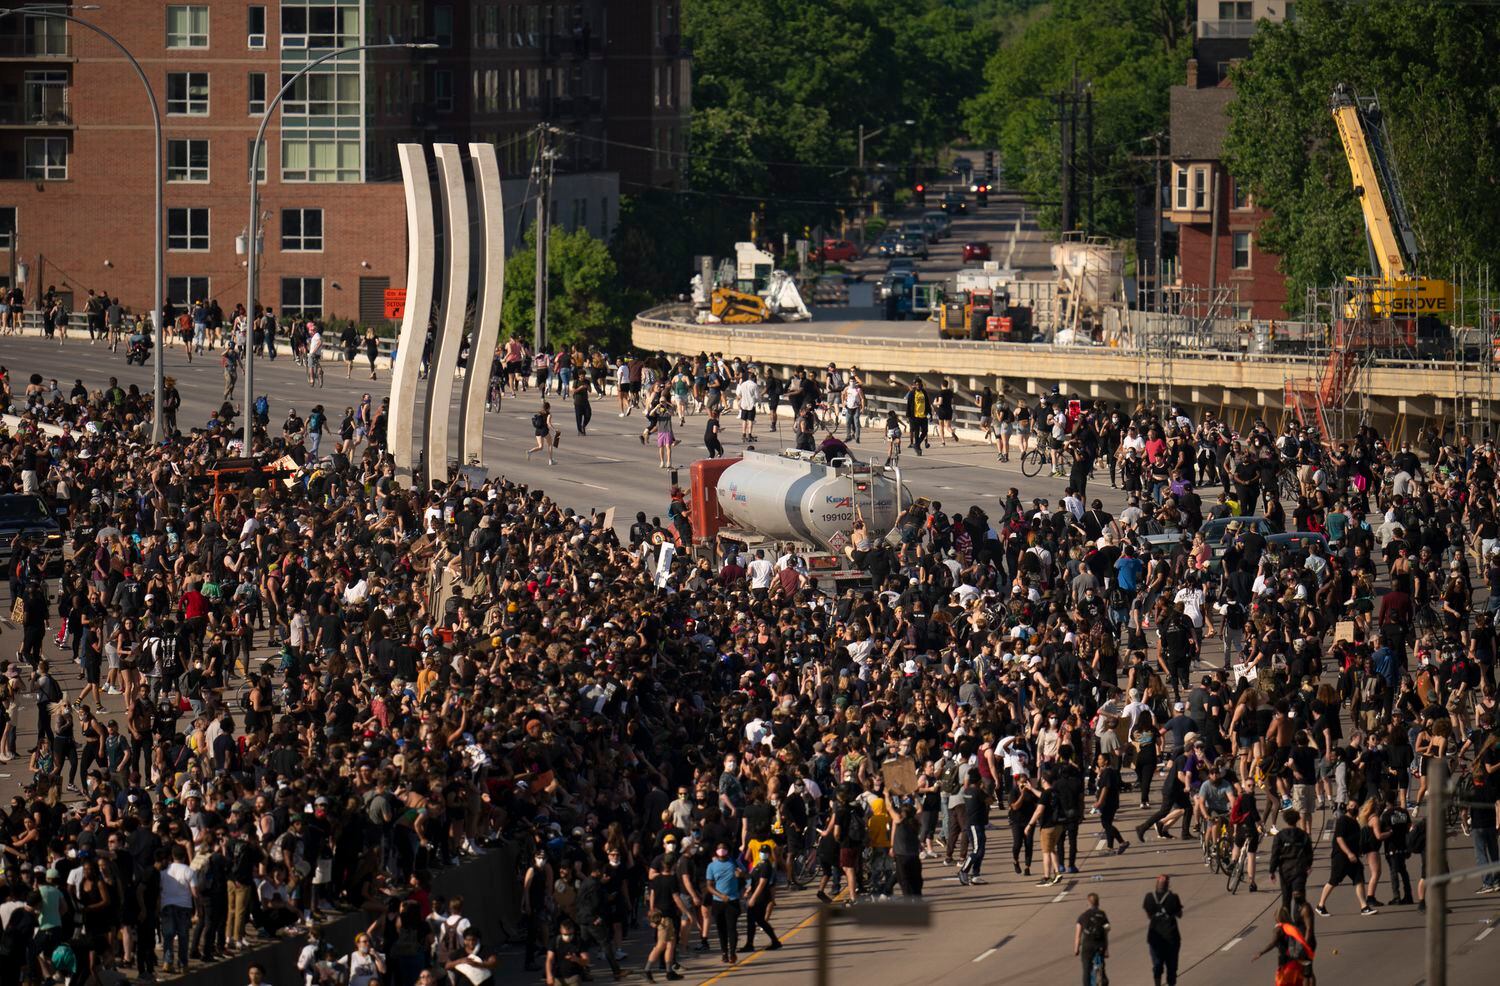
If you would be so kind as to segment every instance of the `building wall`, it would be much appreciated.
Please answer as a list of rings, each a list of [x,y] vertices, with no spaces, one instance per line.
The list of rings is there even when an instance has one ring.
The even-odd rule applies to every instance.
[[[1249,208],[1233,209],[1233,182],[1221,170],[1219,203],[1220,213],[1219,234],[1216,241],[1212,235],[1211,214],[1195,213],[1192,222],[1178,221],[1179,288],[1199,288],[1199,297],[1206,305],[1215,285],[1232,289],[1228,303],[1240,305],[1239,315],[1260,319],[1285,318],[1285,277],[1276,270],[1278,257],[1259,248],[1259,226],[1267,214],[1251,204]],[[1237,232],[1250,236],[1249,268],[1234,269],[1234,237]],[[1215,252],[1218,265],[1210,278]],[[1192,291],[1182,292],[1185,299],[1191,296]]]

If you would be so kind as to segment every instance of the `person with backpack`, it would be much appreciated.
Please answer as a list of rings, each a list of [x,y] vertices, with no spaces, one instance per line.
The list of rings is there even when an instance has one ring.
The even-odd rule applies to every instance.
[[[1268,865],[1272,882],[1281,882],[1282,908],[1289,909],[1292,905],[1294,897],[1300,899],[1305,897],[1307,881],[1313,862],[1313,845],[1310,837],[1298,824],[1301,818],[1300,813],[1294,808],[1285,810],[1281,813],[1285,826],[1278,830],[1273,840]]]
[[[248,946],[244,936],[254,902],[256,870],[265,857],[259,846],[259,838],[253,825],[229,837],[225,845],[226,907],[227,911],[225,931],[226,943],[229,948],[242,949]],[[231,811],[231,823],[236,812]]]
[[[1087,895],[1089,907],[1078,918],[1075,925],[1074,954],[1082,959],[1082,986],[1107,986],[1107,978],[1104,974],[1103,964],[1108,955],[1108,937],[1110,925],[1107,915],[1100,907],[1100,896],[1094,892]],[[1098,968],[1097,975],[1095,971],[1096,964]]]
[[[533,453],[546,450],[549,466],[554,464],[553,451],[561,434],[552,427],[550,402],[543,401],[539,410],[532,415],[530,422],[535,440],[535,445],[527,451],[528,461]]]
[[[1176,986],[1181,941],[1181,935],[1178,923],[1183,913],[1182,901],[1170,888],[1170,876],[1161,873],[1156,879],[1156,888],[1143,899],[1143,908],[1148,916],[1147,940],[1155,986],[1163,986],[1164,978],[1166,986]]]
[[[1280,908],[1272,940],[1259,952],[1252,956],[1252,962],[1273,949],[1277,951],[1278,961],[1275,977],[1275,986],[1304,986],[1313,982],[1312,967],[1316,947],[1315,920],[1312,909],[1304,900],[1299,903],[1295,912],[1286,906]]]

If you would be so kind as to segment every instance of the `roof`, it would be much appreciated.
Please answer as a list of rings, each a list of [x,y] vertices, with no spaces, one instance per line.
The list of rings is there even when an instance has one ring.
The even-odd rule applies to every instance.
[[[1170,155],[1173,160],[1218,160],[1221,156],[1228,123],[1227,107],[1235,93],[1229,86],[1201,88],[1179,85],[1170,88]]]

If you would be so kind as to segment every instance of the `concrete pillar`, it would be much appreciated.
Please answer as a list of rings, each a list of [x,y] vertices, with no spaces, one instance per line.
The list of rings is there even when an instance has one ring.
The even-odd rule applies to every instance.
[[[475,321],[469,359],[469,372],[465,375],[461,406],[460,435],[462,463],[484,462],[484,416],[492,356],[498,342],[504,289],[506,224],[503,205],[502,188],[494,144],[470,143],[469,152],[473,167],[479,221],[475,227],[480,259]]]
[[[439,192],[444,212],[445,252],[444,268],[446,283],[429,369],[425,409],[425,466],[429,486],[447,479],[450,444],[450,417],[458,355],[462,342],[468,300],[470,235],[468,205],[460,149],[456,144],[436,144],[434,150],[439,169]]]
[[[434,277],[435,232],[429,176],[425,151],[421,144],[400,144],[397,150],[402,173],[406,208],[408,251],[405,301],[392,374],[387,423],[387,443],[396,467],[397,481],[409,486],[415,462],[413,421],[418,405],[417,395],[422,351],[431,314]]]

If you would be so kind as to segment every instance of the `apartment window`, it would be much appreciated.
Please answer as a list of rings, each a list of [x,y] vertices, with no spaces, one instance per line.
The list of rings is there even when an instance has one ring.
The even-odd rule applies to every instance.
[[[207,72],[175,72],[167,74],[167,114],[172,115],[207,115],[209,111],[209,77]]]
[[[281,247],[283,251],[307,252],[323,250],[323,213],[321,208],[292,208],[281,210]]]
[[[186,308],[196,301],[211,298],[210,281],[207,276],[175,276],[167,278],[167,299],[175,308]]]
[[[1175,169],[1175,208],[1180,211],[1186,211],[1189,207],[1189,170],[1180,167]]]
[[[266,113],[267,95],[266,73],[262,72],[253,72],[248,74],[247,81],[248,104],[247,109],[249,115],[256,116]]]
[[[284,134],[282,141],[282,181],[331,182],[354,182],[360,180],[360,146],[357,140],[321,139],[300,140]]]
[[[263,141],[259,146],[256,163],[256,180],[260,183],[264,183],[266,179],[266,145]],[[247,141],[247,167],[249,161],[250,155],[255,144],[254,137]]]
[[[29,137],[25,139],[24,148],[25,165],[24,174],[25,179],[46,180],[66,180],[68,176],[68,139],[62,135],[52,137]]]
[[[298,79],[284,98],[282,109],[283,115],[320,117],[337,116],[357,117],[360,112],[360,76],[352,72],[316,72]],[[282,82],[283,87],[293,77],[294,73],[283,73]]]
[[[167,141],[167,165],[166,180],[176,182],[209,182],[209,141],[205,139],[172,139]]]
[[[266,7],[262,5],[253,5],[248,8],[247,39],[247,48],[257,50],[266,48],[267,20]]]
[[[281,47],[286,48],[334,48],[357,44],[361,41],[359,26],[360,6],[342,6],[332,3],[316,3],[303,6],[283,5],[281,9]],[[396,35],[407,33],[397,30]]]
[[[433,8],[432,24],[433,28],[433,41],[441,47],[451,47],[453,42],[454,22],[454,12],[451,5],[440,5]]]
[[[1248,232],[1233,232],[1232,237],[1232,269],[1237,270],[1248,270],[1251,266],[1251,256],[1252,234]]]
[[[209,44],[209,8],[205,5],[168,5],[166,9],[166,48],[171,49],[184,49],[207,48]]]
[[[1297,4],[1294,2],[1284,2],[1284,18],[1285,22],[1290,23],[1297,21]]]
[[[0,250],[11,250],[15,248],[15,234],[17,227],[17,208],[13,206],[0,206]]]
[[[295,313],[301,316],[321,317],[323,310],[323,287],[321,278],[313,277],[282,277],[281,282],[281,307],[283,314]]]
[[[1219,20],[1249,21],[1253,19],[1251,0],[1221,0],[1218,5]]]
[[[1232,208],[1236,210],[1248,210],[1251,206],[1251,198],[1248,189],[1238,180],[1234,180],[1232,187]]]
[[[1192,169],[1193,179],[1193,209],[1198,212],[1208,208],[1208,173],[1206,168],[1196,167]]]
[[[434,70],[432,99],[435,109],[442,113],[452,111],[454,105],[453,82],[451,70]]]
[[[167,248],[176,251],[205,251],[209,249],[209,209],[200,207],[173,207],[167,209]]]

